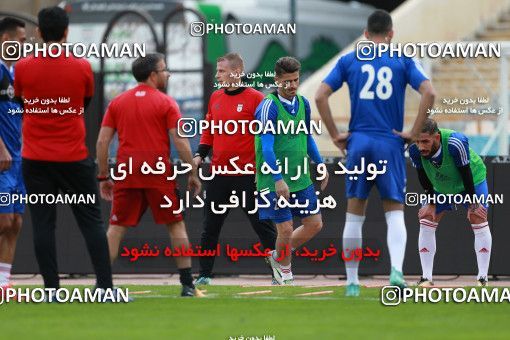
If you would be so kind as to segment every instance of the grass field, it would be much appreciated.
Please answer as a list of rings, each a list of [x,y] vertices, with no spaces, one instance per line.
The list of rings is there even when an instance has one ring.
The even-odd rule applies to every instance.
[[[273,336],[275,340],[288,339],[352,339],[358,337],[378,339],[420,339],[424,338],[447,339],[506,339],[510,338],[510,305],[506,303],[461,303],[420,304],[408,303],[394,307],[383,306],[380,301],[380,288],[362,288],[362,296],[358,298],[344,298],[344,287],[265,287],[207,286],[206,298],[179,298],[180,286],[152,286],[124,286],[136,301],[126,304],[60,304],[8,303],[0,306],[1,339],[52,338],[87,339],[93,338],[110,339],[138,339],[142,338],[165,339],[239,339]],[[313,296],[296,296],[299,294],[318,291],[334,291],[330,294]],[[267,291],[272,292],[259,295],[237,295],[242,292]],[[131,294],[136,291],[151,291],[145,294]]]

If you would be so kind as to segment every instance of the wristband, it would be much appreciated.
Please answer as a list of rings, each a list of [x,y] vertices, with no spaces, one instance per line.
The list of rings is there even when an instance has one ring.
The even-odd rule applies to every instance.
[[[96,178],[98,182],[101,182],[109,180],[111,178],[108,176],[97,176]]]

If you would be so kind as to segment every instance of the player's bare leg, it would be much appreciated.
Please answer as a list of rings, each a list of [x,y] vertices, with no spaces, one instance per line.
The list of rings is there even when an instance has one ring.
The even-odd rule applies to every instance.
[[[383,207],[387,224],[387,243],[390,256],[391,265],[390,282],[391,285],[395,285],[401,287],[405,287],[406,283],[403,276],[403,272],[402,268],[405,255],[405,251],[407,238],[407,232],[404,217],[403,204],[390,200],[383,200]]]
[[[343,251],[346,256],[350,256],[350,252],[362,247],[362,228],[365,217],[365,213],[367,204],[367,200],[355,198],[349,198],[348,200],[345,226],[343,232]],[[359,280],[358,275],[359,261],[350,261],[345,263],[347,280],[346,291],[346,296],[359,296]]]
[[[468,210],[468,218],[471,224],[474,234],[474,247],[477,259],[478,271],[477,280],[479,286],[487,286],[488,278],[488,270],[490,262],[492,243],[492,238],[487,219],[487,211],[484,206],[480,205],[476,207],[470,207]]]
[[[182,256],[180,257],[175,257],[177,267],[178,267],[182,289],[181,296],[191,297],[192,296],[201,296],[200,291],[196,290],[193,281],[191,273],[191,257],[187,256]],[[190,245],[184,221],[178,221],[173,223],[167,224],[167,228],[169,233],[172,248],[183,248],[188,249]]]
[[[282,257],[285,252],[286,248],[288,248],[291,243],[293,231],[293,221],[291,220],[276,224],[277,231],[276,248],[276,252],[275,256],[279,257],[278,262],[282,265],[286,266],[290,264],[291,260],[291,253],[286,254]]]
[[[115,225],[109,225],[107,233],[107,237],[109,249],[110,259],[112,265],[118,256],[119,249],[120,243],[124,237],[128,227]]]
[[[445,211],[435,215],[435,206],[432,212],[426,210],[426,205],[420,209],[420,211],[418,215],[420,223],[420,229],[418,243],[418,248],[422,270],[422,276],[417,284],[417,285],[421,287],[433,286],[433,265],[436,249],[436,238],[435,234],[440,221],[444,215]]]
[[[291,268],[292,250],[298,247],[313,238],[322,228],[322,221],[321,214],[316,214],[302,219],[302,225],[295,230],[293,230],[293,221],[288,221],[276,224],[278,234],[276,242],[276,250],[272,252],[269,261],[273,270],[274,277],[279,284],[293,284],[293,277]],[[286,250],[291,250],[287,254]]]
[[[0,287],[8,287],[10,284],[10,280],[11,270],[15,252],[17,239],[22,225],[22,216],[18,214],[9,214],[0,214]]]
[[[323,225],[322,220],[321,214],[317,214],[315,215],[309,216],[302,219],[303,224],[292,232],[291,246],[292,250],[297,248],[308,241],[312,238],[321,230]]]
[[[276,223],[277,235],[275,250],[270,252],[270,255],[268,259],[270,265],[273,271],[273,276],[277,283],[281,285],[284,284],[284,280],[288,280],[290,275],[290,279],[292,279],[291,266],[291,251],[287,255],[285,252],[291,243],[293,230],[293,221],[289,220],[281,223]]]

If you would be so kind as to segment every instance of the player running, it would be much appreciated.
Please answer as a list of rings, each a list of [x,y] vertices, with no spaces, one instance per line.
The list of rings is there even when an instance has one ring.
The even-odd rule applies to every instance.
[[[478,273],[477,278],[479,286],[486,286],[491,252],[492,238],[487,219],[488,204],[484,201],[488,194],[488,188],[486,178],[486,168],[480,157],[469,146],[468,138],[461,133],[446,129],[439,129],[436,122],[431,119],[427,119],[415,144],[411,145],[409,151],[413,164],[417,170],[420,182],[428,195],[443,194],[461,194],[469,198],[468,202],[475,202],[475,195],[484,204],[463,204],[468,208],[467,218],[471,224],[475,239],[474,244],[478,267]],[[439,222],[446,211],[453,210],[453,205],[448,203],[434,204],[428,202],[419,210],[420,230],[418,244],[423,275],[417,285],[422,286],[433,286],[433,264],[436,247],[436,241],[435,232]]]
[[[276,225],[277,230],[276,251],[272,251],[268,259],[273,271],[274,276],[278,284],[293,285],[293,276],[291,268],[291,251],[286,252],[286,248],[295,249],[315,236],[322,229],[322,220],[320,212],[317,206],[317,196],[309,172],[295,179],[298,166],[303,166],[304,162],[308,162],[308,156],[317,164],[324,163],[311,134],[303,132],[297,134],[285,133],[275,133],[266,132],[256,137],[257,191],[262,192],[268,190],[267,197],[272,206],[264,208],[259,207],[259,213],[260,219],[271,219]],[[300,65],[299,61],[291,57],[282,57],[275,64],[275,81],[279,86],[277,92],[269,94],[256,110],[256,119],[262,122],[262,126],[272,123],[275,128],[280,121],[285,125],[292,121],[297,125],[299,121],[305,121],[307,126],[310,127],[310,106],[306,98],[298,94]],[[309,202],[308,210],[287,207],[283,208],[278,206],[277,199],[283,196],[290,204]],[[274,174],[262,174],[261,167],[265,162],[273,171],[278,172],[278,160],[282,166],[287,160],[288,166],[288,173],[281,172]],[[302,225],[294,230],[293,223],[293,216],[301,217]],[[321,191],[326,187],[329,175],[327,173],[321,184]],[[259,198],[259,202],[263,205],[263,200]]]
[[[427,109],[432,107],[435,95],[433,87],[417,61],[406,57],[390,56],[388,51],[370,60],[358,59],[358,51],[352,51],[339,59],[336,65],[320,86],[316,94],[316,103],[321,116],[335,145],[343,151],[346,147],[348,152],[347,163],[349,170],[360,164],[362,157],[366,162],[378,164],[382,161],[387,161],[385,174],[378,176],[374,181],[369,181],[365,172],[356,179],[350,179],[346,175],[346,195],[348,200],[345,227],[343,233],[343,248],[346,253],[360,247],[362,242],[362,226],[364,221],[367,201],[371,188],[375,184],[383,201],[383,206],[388,227],[387,240],[391,263],[390,285],[406,286],[402,270],[407,236],[404,219],[403,206],[406,181],[404,143],[418,135],[422,124],[427,116]],[[351,104],[351,115],[348,133],[339,133],[332,117],[328,101],[329,96],[340,88],[345,81],[349,86]],[[393,36],[391,14],[381,10],[377,10],[369,16],[364,36],[374,44],[373,54],[378,52],[377,45],[390,43]],[[408,83],[422,95],[417,116],[410,132],[402,132],[404,119],[404,106],[405,90]],[[346,296],[359,296],[358,261],[346,262],[347,285]]]

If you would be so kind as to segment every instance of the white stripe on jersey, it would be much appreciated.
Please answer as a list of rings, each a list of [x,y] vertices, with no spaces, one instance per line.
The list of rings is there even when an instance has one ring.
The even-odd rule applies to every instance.
[[[272,100],[268,98],[266,98],[263,104],[261,111],[261,120],[264,125],[267,123],[268,115],[270,106],[272,102]]]
[[[461,157],[462,165],[464,165],[468,164],[468,160],[467,155],[465,148],[463,144],[459,139],[455,138],[449,138],[448,143],[448,145],[451,145],[456,148],[459,152]]]

